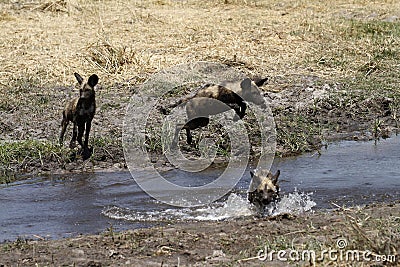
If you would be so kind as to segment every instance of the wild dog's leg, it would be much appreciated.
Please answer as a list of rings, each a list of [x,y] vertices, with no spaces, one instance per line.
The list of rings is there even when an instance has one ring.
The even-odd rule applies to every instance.
[[[177,125],[175,130],[174,137],[172,142],[171,147],[173,147],[177,146],[179,139],[179,135],[181,128],[181,126],[179,125]]]
[[[179,127],[177,127],[175,131],[174,137],[173,141],[171,145],[172,147],[177,146],[179,139],[179,135],[181,128]],[[189,127],[186,125],[184,125],[182,129],[186,129],[187,143],[190,144],[192,143],[192,135],[191,135]]]
[[[91,128],[91,120],[90,120],[86,122],[85,137],[84,148],[88,148],[89,135]]]
[[[190,130],[193,130],[198,128],[207,126],[209,123],[209,118],[207,117],[199,117],[192,119],[186,123],[184,127],[182,128],[186,129],[187,141],[188,145],[192,143],[192,136]]]
[[[73,123],[73,133],[72,138],[70,144],[69,148],[70,147],[72,149],[76,147],[77,130],[77,124],[75,123]]]
[[[246,103],[243,101],[239,103],[240,107],[240,113],[239,111],[238,115],[240,118],[241,119],[244,117],[247,107]]]
[[[59,144],[62,145],[63,143],[63,141],[65,133],[67,127],[69,122],[66,118],[63,112],[63,118],[61,124],[62,127],[59,139]]]
[[[246,105],[243,101],[242,103],[236,104],[238,103],[232,104],[227,105],[235,111],[235,116],[234,114],[233,121],[235,122],[244,117],[247,106]]]
[[[82,148],[86,148],[83,145],[82,139],[83,137],[85,127],[85,123],[82,123],[78,124],[78,134],[77,139],[79,144]]]
[[[184,129],[186,129],[187,141],[187,143],[190,144],[192,143],[192,136],[189,128],[188,127]]]

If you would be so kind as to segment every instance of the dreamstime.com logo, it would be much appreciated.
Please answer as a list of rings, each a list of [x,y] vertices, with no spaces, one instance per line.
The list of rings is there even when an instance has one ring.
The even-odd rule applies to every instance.
[[[128,168],[136,182],[145,192],[157,200],[172,205],[186,207],[205,205],[217,200],[232,190],[243,175],[247,167],[251,151],[257,151],[260,155],[257,167],[269,169],[273,161],[276,145],[276,134],[274,121],[272,113],[259,89],[242,72],[219,63],[203,62],[196,62],[176,66],[159,72],[153,75],[143,84],[138,88],[137,93],[133,95],[127,108],[123,128],[123,149]],[[215,138],[199,138],[198,148],[202,155],[194,159],[190,158],[181,150],[176,138],[189,118],[188,113],[187,103],[178,104],[169,114],[157,113],[157,109],[164,104],[165,99],[175,94],[179,97],[194,95],[197,90],[207,84],[223,86],[239,95],[247,104],[246,116],[251,113],[256,122],[252,127],[252,136],[258,133],[258,145],[250,144],[249,135],[244,121],[237,118],[233,110],[242,112],[241,102],[238,107],[233,103],[227,104],[212,98],[204,98],[190,105],[196,109],[195,118],[191,113],[191,119],[198,119],[199,123],[204,125],[204,117],[209,117],[209,122],[219,126],[230,139],[230,157],[227,166],[219,177],[206,185],[195,187],[177,185],[164,178],[162,173],[157,170],[152,162],[148,150],[151,145],[158,144],[168,161],[178,169],[187,172],[198,172],[206,169],[212,164],[217,154],[218,146]],[[150,140],[151,136],[158,136],[158,140]],[[201,130],[195,129],[193,135]],[[176,94],[183,91],[184,94]]]
[[[315,250],[296,250],[292,249],[282,250],[271,250],[266,247],[264,249],[260,249],[257,254],[257,258],[261,261],[274,261],[274,260],[286,262],[298,262],[300,261],[316,263],[317,262],[321,262],[325,260],[332,262],[380,262],[387,262],[394,263],[396,260],[396,255],[380,255],[368,250],[345,250],[348,245],[347,240],[343,238],[339,238],[336,243],[336,248],[331,248],[323,250],[317,253]]]

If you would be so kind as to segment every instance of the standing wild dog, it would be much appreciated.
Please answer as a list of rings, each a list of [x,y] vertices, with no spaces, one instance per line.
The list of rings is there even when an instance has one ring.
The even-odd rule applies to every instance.
[[[208,125],[210,115],[214,115],[233,109],[235,112],[234,122],[244,117],[247,106],[245,101],[249,101],[264,108],[266,107],[264,100],[257,87],[263,85],[267,80],[267,78],[258,80],[257,82],[254,82],[248,78],[241,81],[239,90],[235,92],[221,85],[208,84],[203,87],[193,96],[181,99],[176,103],[168,107],[173,108],[186,101],[186,112],[188,119],[182,128],[186,130],[187,141],[188,145],[192,143],[192,136],[190,131]],[[178,127],[175,133],[173,144],[177,144],[180,131]]]
[[[63,118],[61,124],[62,128],[59,140],[60,145],[62,145],[65,132],[69,122],[73,122],[73,132],[72,139],[70,143],[70,148],[76,147],[76,139],[81,146],[84,154],[89,150],[88,145],[89,135],[91,127],[91,123],[94,116],[96,107],[95,98],[95,88],[97,84],[99,79],[96,74],[91,75],[86,82],[78,73],[74,73],[75,76],[80,86],[80,96],[71,100],[69,103],[67,103],[63,112]],[[85,130],[85,139],[84,143],[81,141]]]
[[[263,210],[265,206],[274,201],[279,199],[279,189],[278,178],[280,174],[280,170],[279,169],[274,176],[270,171],[262,169],[263,170],[258,170],[254,172],[250,171],[251,177],[252,179],[249,188],[248,195],[248,199],[252,204],[256,205],[259,209]]]

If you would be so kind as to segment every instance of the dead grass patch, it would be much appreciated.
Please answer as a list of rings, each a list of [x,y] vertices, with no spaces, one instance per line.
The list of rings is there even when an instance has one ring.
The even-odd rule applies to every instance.
[[[109,41],[103,38],[96,43],[88,47],[88,61],[92,63],[96,67],[110,73],[118,73],[123,65],[127,64],[131,64],[135,61],[133,59],[136,54],[125,46],[115,47],[117,46],[112,45]]]
[[[297,1],[249,0],[209,1],[202,3],[190,0],[186,1],[71,1],[54,1],[21,1],[18,5],[28,7],[14,12],[12,7],[18,4],[6,1],[0,4],[13,20],[0,20],[4,34],[1,38],[2,44],[2,62],[6,63],[1,82],[6,83],[12,72],[23,69],[33,70],[50,66],[53,70],[50,77],[44,77],[49,83],[66,84],[65,76],[77,70],[83,73],[96,72],[110,83],[137,76],[142,72],[153,72],[180,63],[197,60],[213,60],[234,65],[245,70],[250,74],[284,75],[311,74],[330,79],[353,77],[359,72],[370,75],[393,64],[399,52],[395,44],[399,43],[398,24],[394,16],[400,16],[400,5],[395,1],[386,1],[380,4],[368,1]],[[62,12],[65,16],[53,15]],[[271,84],[268,89],[277,85]]]
[[[84,58],[91,63],[94,67],[102,70],[102,71],[112,75],[113,74],[117,74],[123,72],[125,67],[135,69],[139,72],[149,72],[148,66],[150,65],[151,55],[141,55],[135,51],[130,47],[123,45],[116,45],[111,43],[104,34],[99,36],[99,38],[97,42],[88,46],[87,49],[87,56]]]
[[[68,10],[67,6],[68,2],[69,1],[62,0],[58,0],[56,1],[51,1],[39,4],[33,9],[36,10],[47,11],[54,12],[67,12]]]

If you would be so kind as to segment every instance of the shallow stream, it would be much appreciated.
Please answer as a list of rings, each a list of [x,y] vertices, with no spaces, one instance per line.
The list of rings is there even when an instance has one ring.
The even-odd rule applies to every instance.
[[[0,242],[22,238],[48,238],[53,239],[89,233],[100,233],[112,225],[114,230],[119,230],[148,227],[172,221],[215,220],[254,215],[255,212],[246,200],[246,192],[251,178],[247,170],[245,174],[236,186],[232,193],[217,202],[205,207],[189,208],[178,208],[166,205],[151,198],[138,187],[129,172],[56,175],[48,177],[40,177],[0,186]],[[379,141],[376,146],[373,142],[356,142],[348,141],[332,144],[320,154],[307,154],[297,157],[274,160],[273,170],[281,169],[280,183],[282,199],[276,206],[272,213],[288,212],[297,213],[319,209],[330,209],[340,205],[351,206],[394,201],[400,199],[400,137],[396,137]],[[195,184],[203,184],[213,180],[221,173],[221,169],[209,169],[200,173],[187,173],[177,170],[170,171],[164,174],[177,184],[181,181]]]

